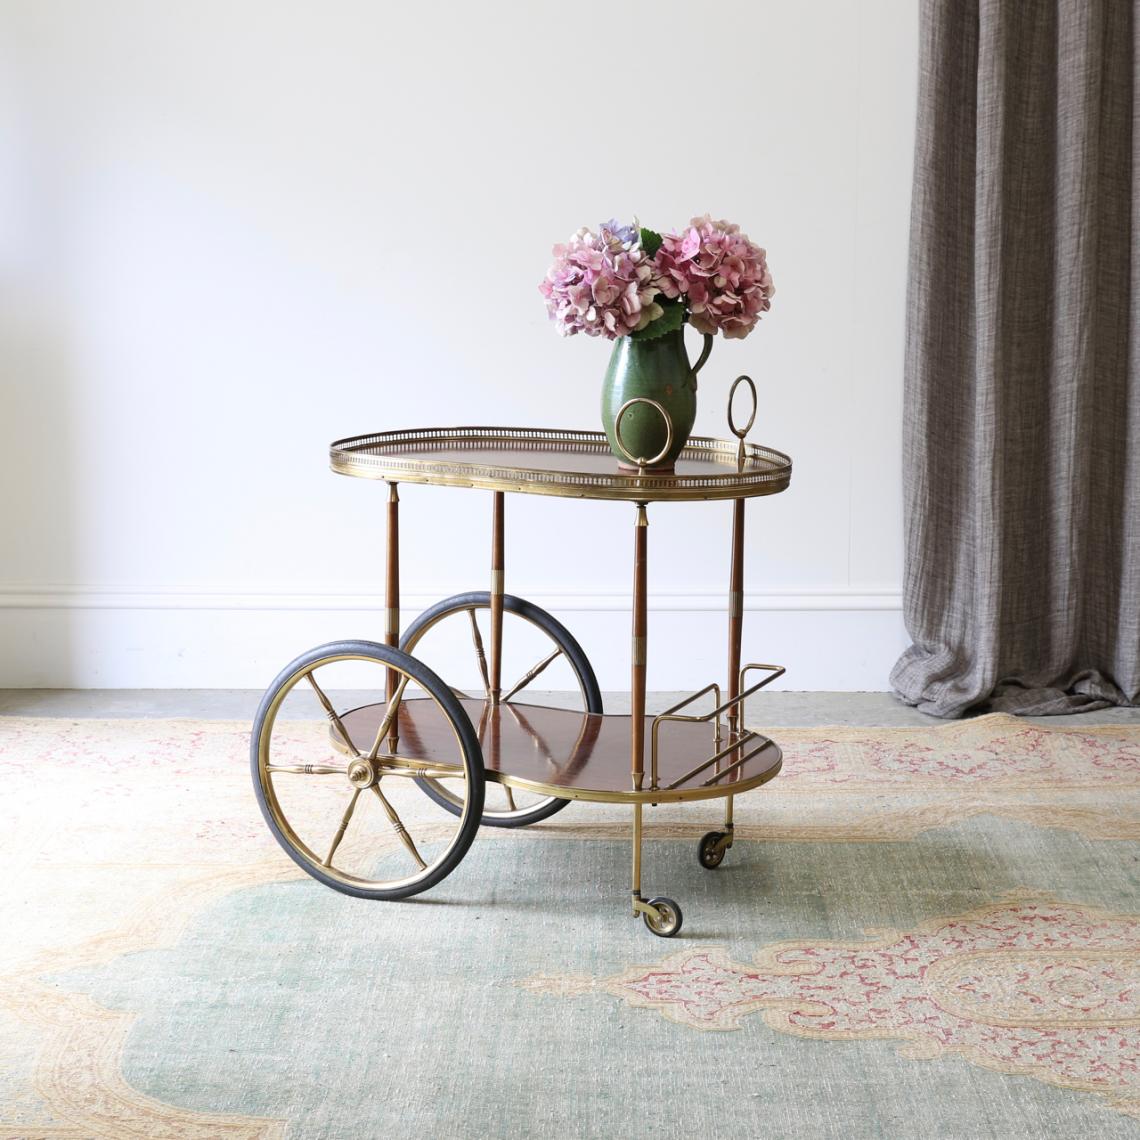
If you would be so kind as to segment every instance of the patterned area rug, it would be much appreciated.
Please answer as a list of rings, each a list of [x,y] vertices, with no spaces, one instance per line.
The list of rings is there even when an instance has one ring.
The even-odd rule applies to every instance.
[[[737,804],[739,841],[716,872],[697,866],[695,840],[719,819],[716,803],[649,811],[645,888],[678,898],[687,916],[680,938],[658,941],[627,914],[628,821],[622,809],[580,804],[523,833],[484,829],[461,867],[435,890],[403,904],[346,899],[303,876],[267,836],[248,784],[246,725],[225,722],[0,720],[0,842],[6,873],[0,883],[0,1137],[645,1136],[663,1134],[862,1138],[1136,1136],[1140,1129],[1140,727],[1038,728],[1001,715],[927,729],[783,729],[784,774]],[[398,808],[414,818],[421,797],[408,787]]]

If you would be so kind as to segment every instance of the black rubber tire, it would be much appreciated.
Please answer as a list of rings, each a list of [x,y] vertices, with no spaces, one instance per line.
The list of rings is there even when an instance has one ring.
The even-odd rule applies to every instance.
[[[504,612],[513,613],[531,622],[545,632],[562,650],[579,680],[584,694],[587,712],[599,714],[603,712],[602,696],[592,667],[584,651],[566,627],[545,610],[517,596],[503,595]],[[400,648],[406,651],[409,645],[413,647],[420,632],[451,612],[473,607],[489,608],[490,595],[489,591],[472,591],[447,598],[427,609],[411,622],[400,639]],[[512,828],[524,827],[549,818],[567,806],[570,801],[551,797],[528,812],[515,814],[511,819],[484,817],[481,822],[485,826]],[[418,786],[437,804],[453,814],[457,814],[457,806],[427,780],[416,780]]]
[[[377,643],[360,640],[347,640],[318,646],[299,656],[280,672],[263,696],[255,717],[251,739],[251,770],[256,798],[264,819],[271,832],[292,860],[312,877],[339,892],[361,898],[391,900],[409,897],[431,888],[448,876],[463,859],[478,830],[484,800],[485,778],[481,747],[469,717],[448,686],[425,665],[400,650]],[[324,659],[351,655],[398,667],[406,672],[436,700],[456,729],[462,747],[471,808],[462,819],[459,836],[443,860],[412,883],[399,888],[371,888],[355,887],[331,877],[297,851],[278,825],[267,803],[260,772],[260,743],[271,707],[279,690],[294,680],[299,672],[314,667]]]
[[[702,867],[712,870],[718,867],[723,861],[727,848],[717,850],[717,846],[724,837],[726,833],[714,830],[705,834],[700,840],[698,848],[698,859]]]

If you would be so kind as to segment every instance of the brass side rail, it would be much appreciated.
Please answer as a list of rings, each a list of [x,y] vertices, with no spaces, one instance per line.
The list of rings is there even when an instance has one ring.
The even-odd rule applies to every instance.
[[[749,730],[744,733],[739,741],[727,751],[738,749],[753,740],[760,740],[759,744],[745,755],[725,768],[719,770],[711,777],[703,782],[702,786],[709,787],[742,766],[760,752],[772,742],[770,738]],[[690,778],[690,774],[669,785],[669,789],[676,787],[678,783]],[[708,765],[702,765],[702,769]]]
[[[742,667],[738,676],[738,689],[743,690],[745,677],[751,670],[764,670],[770,674],[762,682],[745,692],[741,692],[740,724],[744,724],[745,710],[742,700],[756,690],[763,687],[782,676],[786,671],[786,667],[760,663],[749,663]]]
[[[710,786],[729,773],[740,767],[768,744],[769,740],[758,733],[747,729],[737,734],[727,747],[722,748],[722,714],[740,705],[740,724],[744,724],[744,703],[747,698],[785,673],[785,667],[751,662],[740,670],[738,682],[739,695],[722,703],[720,685],[712,683],[691,695],[654,718],[651,730],[651,789],[658,788],[658,735],[661,724],[667,722],[714,723],[714,754],[667,786],[667,790],[675,789],[752,741],[758,739],[762,742],[756,748],[704,782],[704,786]],[[711,692],[715,694],[716,707],[702,715],[680,715],[678,711]],[[745,690],[744,677],[751,670],[767,670],[769,675]]]

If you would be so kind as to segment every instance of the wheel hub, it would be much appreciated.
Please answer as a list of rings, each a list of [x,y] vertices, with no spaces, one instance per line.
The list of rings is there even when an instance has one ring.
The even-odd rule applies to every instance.
[[[366,789],[376,782],[377,774],[373,763],[365,758],[357,758],[350,763],[347,770],[348,781],[354,787],[360,789]]]

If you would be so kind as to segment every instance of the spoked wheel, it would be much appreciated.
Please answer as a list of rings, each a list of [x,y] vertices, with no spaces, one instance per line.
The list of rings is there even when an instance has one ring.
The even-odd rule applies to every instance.
[[[565,627],[547,612],[521,598],[504,594],[502,689],[501,703],[509,714],[511,705],[525,701],[525,689],[541,675],[546,688],[576,691],[576,707],[585,713],[603,713],[602,701],[595,674],[582,648]],[[483,590],[450,597],[425,611],[411,623],[401,638],[400,648],[424,660],[442,660],[444,654],[454,655],[465,642],[470,665],[464,677],[466,691],[483,698],[489,707],[488,649],[490,637],[490,593]],[[565,807],[569,801],[554,797],[542,796],[489,781],[481,822],[496,827],[520,827],[546,819]],[[421,777],[417,782],[426,794],[448,811],[461,812],[465,802],[463,789],[455,781]]]
[[[311,876],[342,893],[373,899],[399,899],[422,892],[443,880],[462,860],[477,831],[484,798],[484,774],[481,750],[469,718],[449,688],[429,669],[398,649],[364,641],[345,641],[317,647],[288,664],[266,692],[256,715],[251,744],[251,763],[255,792],[267,825],[289,856]],[[459,811],[441,812],[427,804],[414,788],[414,779],[423,771],[447,776],[449,784],[462,789]],[[431,743],[428,753],[400,748],[400,735]],[[323,712],[329,723],[312,723]]]

